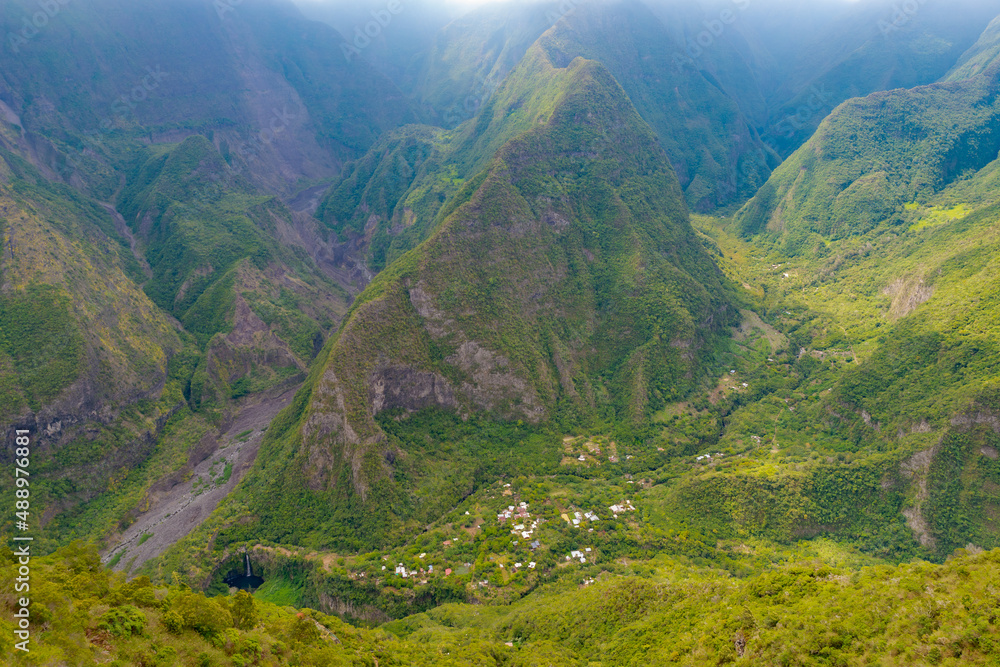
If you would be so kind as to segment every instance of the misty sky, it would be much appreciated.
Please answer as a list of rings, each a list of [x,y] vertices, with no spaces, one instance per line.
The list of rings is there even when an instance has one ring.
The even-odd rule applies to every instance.
[[[293,0],[307,14],[316,18],[318,12],[325,16],[350,15],[356,12],[366,12],[372,8],[384,5],[389,0]],[[417,6],[423,9],[437,9],[452,17],[459,15],[484,4],[496,4],[510,2],[543,2],[547,0],[397,0],[404,6]],[[699,0],[643,0],[648,3],[662,2],[672,4],[697,4],[708,5],[724,3],[726,0],[710,0],[706,2]],[[875,3],[880,0],[805,0],[814,3],[832,4]],[[796,4],[804,0],[752,0],[766,5]]]

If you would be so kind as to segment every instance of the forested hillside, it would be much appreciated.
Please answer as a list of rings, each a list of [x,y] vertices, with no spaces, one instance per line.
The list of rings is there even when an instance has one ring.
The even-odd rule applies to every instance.
[[[0,459],[31,474],[0,477],[0,494],[23,503],[0,523],[0,536],[31,536],[30,602],[7,590],[0,625],[11,639],[20,608],[30,610],[31,653],[0,643],[3,664],[242,665],[995,664],[1000,500],[1000,202],[997,198],[997,3],[975,0],[952,3],[599,0],[461,5],[436,1],[91,0],[45,3],[12,0],[0,15],[0,406],[8,439],[28,437],[30,457],[8,446]],[[12,550],[0,553],[1,576],[13,578],[23,564]]]

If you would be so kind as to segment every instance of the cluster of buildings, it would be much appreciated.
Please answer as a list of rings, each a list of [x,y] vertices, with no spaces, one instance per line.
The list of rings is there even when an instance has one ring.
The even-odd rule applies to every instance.
[[[579,527],[584,519],[592,522],[598,522],[600,519],[596,514],[590,511],[583,513],[575,511],[572,519],[568,519],[571,524],[575,527]]]
[[[613,505],[609,507],[609,508],[617,519],[617,515],[623,513],[630,511],[635,511],[636,509],[630,500],[625,500],[621,502],[623,503]]]
[[[511,506],[497,515],[498,522],[501,524],[511,521],[515,522],[510,533],[525,539],[531,538],[537,528],[538,521],[532,521],[527,502],[521,502],[517,507]]]
[[[404,578],[409,578],[421,575],[433,574],[434,570],[434,565],[428,565],[427,569],[421,568],[418,570],[407,570],[403,563],[399,563],[394,570],[395,574]],[[446,575],[452,574],[450,568],[445,570]],[[385,571],[387,569],[384,565],[381,570]],[[424,579],[421,583],[428,583]]]
[[[586,554],[592,553],[592,548],[588,547],[583,551],[575,550],[565,557],[567,561],[578,560],[581,564],[585,564],[587,560]]]

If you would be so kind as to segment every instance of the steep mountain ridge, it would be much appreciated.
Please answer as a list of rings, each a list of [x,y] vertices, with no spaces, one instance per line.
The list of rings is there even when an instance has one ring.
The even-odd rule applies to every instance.
[[[423,514],[421,497],[409,499],[410,487],[393,481],[394,461],[406,457],[379,426],[380,415],[437,408],[463,415],[543,424],[567,409],[587,420],[610,409],[617,419],[639,422],[665,402],[680,399],[702,371],[700,359],[711,352],[711,341],[735,316],[724,281],[693,234],[675,177],[655,139],[609,72],[597,63],[579,59],[559,68],[537,47],[519,67],[522,77],[538,71],[548,85],[532,88],[549,97],[542,116],[529,115],[529,129],[502,147],[488,168],[466,184],[448,214],[425,242],[393,263],[361,294],[315,375],[298,420],[258,474],[277,481],[276,489],[292,477],[308,480],[301,498],[321,521],[333,511],[348,525],[366,525],[363,533],[309,536],[336,543],[347,539],[373,544],[396,537],[400,528]],[[281,508],[257,506],[253,513],[284,513]],[[263,521],[248,530],[270,532]]]
[[[762,185],[777,162],[764,145],[734,99],[694,61],[689,65],[679,65],[678,56],[685,53],[683,41],[638,0],[626,0],[622,2],[586,5],[568,14],[539,41],[555,63],[565,63],[579,56],[598,61],[605,65],[626,91],[642,117],[655,131],[679,179],[689,206],[696,211],[715,210],[742,201]]]
[[[578,55],[604,63],[624,88],[644,119],[655,128],[692,205],[711,208],[749,197],[770,173],[768,154],[733,101],[697,71],[678,70],[672,57],[679,48],[670,34],[648,10],[636,2],[615,2],[607,6],[589,2],[557,15],[558,20],[540,37],[510,74],[487,57],[487,91],[478,96],[467,114],[474,116],[449,132],[427,128],[405,128],[385,138],[362,159],[348,166],[343,177],[333,186],[316,214],[335,230],[340,242],[365,258],[372,269],[379,270],[424,239],[440,224],[439,213],[447,200],[483,168],[499,148],[546,113],[548,69],[538,67],[537,48],[545,51],[548,58],[565,66]],[[438,39],[463,53],[462,46],[476,43],[455,24]],[[544,2],[528,10],[518,5],[520,19],[552,22],[552,8]],[[617,44],[615,53],[602,51],[600,45],[612,43],[610,35],[633,35],[626,45]],[[717,122],[706,122],[698,116],[707,108],[719,108]],[[482,9],[468,18],[498,20],[495,10]],[[459,67],[466,79],[474,74]]]
[[[943,80],[956,81],[971,78],[981,73],[1000,57],[1000,15],[993,20],[973,46],[963,54],[956,65],[946,76]]]

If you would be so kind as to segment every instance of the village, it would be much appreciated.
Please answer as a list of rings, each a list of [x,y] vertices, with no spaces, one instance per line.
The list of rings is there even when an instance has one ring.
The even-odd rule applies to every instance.
[[[354,581],[369,580],[373,585],[390,588],[412,588],[452,579],[476,591],[478,596],[504,595],[503,590],[513,586],[512,592],[532,585],[541,579],[557,576],[568,566],[599,568],[576,581],[581,587],[592,583],[599,572],[601,545],[612,524],[637,511],[632,499],[620,494],[618,500],[593,509],[562,505],[551,496],[539,499],[537,492],[530,494],[532,501],[521,499],[510,483],[500,480],[471,497],[449,517],[450,521],[433,527],[407,548],[361,558],[336,560],[347,578]],[[584,542],[562,553],[554,553],[552,548],[568,539]],[[635,492],[630,480],[621,479],[613,488]],[[334,572],[333,562],[325,561],[327,572]]]

